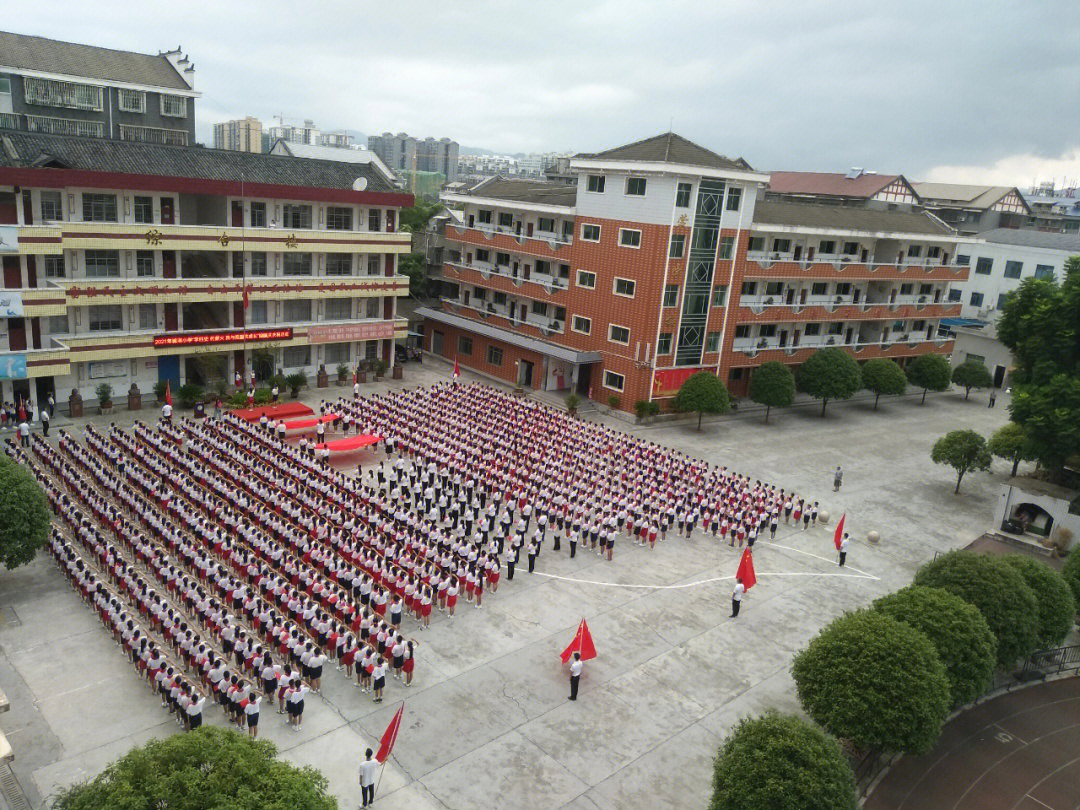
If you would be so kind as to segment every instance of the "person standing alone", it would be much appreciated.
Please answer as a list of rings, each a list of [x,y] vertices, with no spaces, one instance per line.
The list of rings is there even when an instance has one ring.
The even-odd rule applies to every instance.
[[[834,492],[838,492],[842,484],[843,476],[843,472],[840,465],[838,465],[834,474]]]
[[[359,782],[361,786],[362,794],[362,807],[367,807],[374,803],[375,775],[378,768],[378,762],[372,758],[374,753],[370,747],[366,751],[366,759],[359,765]]]
[[[741,578],[736,578],[736,584],[731,594],[732,608],[731,619],[738,616],[743,596],[745,592],[745,587]]]
[[[577,698],[580,676],[583,669],[583,663],[579,652],[575,652],[570,666],[570,694],[568,699],[576,702]]]
[[[849,535],[845,532],[843,535],[838,551],[839,551],[839,567],[844,567],[846,559],[849,540]]]

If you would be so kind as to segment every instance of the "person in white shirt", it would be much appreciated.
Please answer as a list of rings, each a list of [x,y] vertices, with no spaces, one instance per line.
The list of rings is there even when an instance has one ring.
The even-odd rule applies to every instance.
[[[20,441],[22,447],[27,448],[30,446],[29,435],[30,437],[30,427],[28,422],[24,419],[20,423],[17,428]]]
[[[580,677],[583,668],[583,664],[579,652],[574,652],[570,667],[570,694],[568,699],[576,702]]]
[[[372,758],[373,754],[372,748],[368,748],[365,755],[366,759],[360,764],[359,771],[359,781],[362,791],[362,807],[366,807],[374,803],[375,775],[378,768],[378,762]]]
[[[745,592],[745,586],[744,586],[741,578],[736,578],[736,584],[731,594],[732,606],[732,610],[731,617],[734,618],[738,616],[741,605],[741,601]]]
[[[844,567],[846,559],[849,542],[849,538],[848,533],[844,532],[839,549],[839,557],[838,561],[839,567]]]
[[[383,689],[385,685],[385,676],[388,668],[385,660],[381,656],[374,666],[372,673],[373,683],[373,694],[374,692],[373,702],[383,702]]]
[[[166,402],[162,407],[162,418],[167,422],[171,423],[171,418],[173,410],[173,406]]]
[[[258,726],[260,707],[262,696],[253,694],[248,697],[247,705],[244,708],[249,735],[252,739],[256,739],[258,734]]]

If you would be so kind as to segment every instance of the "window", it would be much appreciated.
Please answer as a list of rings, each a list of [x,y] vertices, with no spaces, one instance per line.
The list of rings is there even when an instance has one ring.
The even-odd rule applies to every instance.
[[[987,275],[991,274],[994,259],[986,257],[981,257],[977,259],[975,272],[978,274],[982,274]]]
[[[821,329],[821,323],[809,323],[805,325],[805,330],[804,334],[807,336],[816,336],[820,335]]]
[[[587,175],[587,191],[594,193],[604,193],[605,189],[605,176],[601,175]]]
[[[948,302],[960,302],[962,294],[961,290],[957,288],[949,289],[948,296]]]
[[[726,206],[726,210],[731,211],[738,211],[740,206],[742,189],[737,187],[729,187],[727,197]]]
[[[250,221],[251,227],[262,228],[266,227],[267,220],[266,217],[266,204],[262,202],[250,202]]]
[[[727,285],[719,285],[713,288],[712,297],[712,307],[721,307],[725,306],[727,294]]]
[[[659,355],[671,354],[672,350],[672,333],[659,333],[656,353]]]
[[[283,320],[287,322],[306,322],[312,320],[312,301],[309,299],[301,299],[299,300],[288,300],[283,303]]]
[[[1000,293],[997,300],[996,309],[1000,310],[1003,309],[1011,293]]]
[[[105,222],[117,222],[117,203],[115,195],[105,194],[84,193],[82,197],[84,221]]]
[[[375,208],[369,210],[368,217],[368,230],[372,232],[377,232],[381,231],[381,213],[380,209],[373,209]]]
[[[677,306],[679,287],[677,284],[670,284],[665,286],[663,298],[663,307],[673,307]]]
[[[847,296],[851,294],[852,286],[849,282],[836,283],[835,292],[837,296]],[[911,286],[909,283],[907,292],[902,294],[911,294]]]
[[[457,349],[459,354],[471,356],[473,348],[472,340],[470,337],[462,336],[458,336]]]
[[[690,199],[692,191],[692,183],[679,182],[677,186],[675,206],[681,208],[688,208],[690,204]]]
[[[910,245],[907,252],[907,256],[910,258],[917,258],[921,256],[921,245]]]
[[[853,255],[857,253],[860,245],[856,242],[843,242],[843,255]]]
[[[28,104],[98,111],[103,109],[103,95],[102,88],[83,84],[30,77],[24,77],[23,81],[25,102]]]
[[[498,266],[509,266],[510,262],[510,257],[508,253],[500,252],[496,252],[495,265]]]
[[[353,227],[353,209],[346,207],[339,207],[331,206],[327,208],[326,217],[326,228],[329,230],[340,230],[351,231]]]
[[[759,327],[759,337],[767,338],[776,336],[776,324],[766,324]]]
[[[633,298],[635,294],[636,282],[628,279],[615,277],[613,287],[613,294],[629,298]]]
[[[537,230],[541,232],[550,233],[555,233],[555,222],[554,218],[540,217],[537,224]]]
[[[482,262],[489,262],[490,258],[490,252],[486,249],[476,249],[476,257],[477,261]]]
[[[710,332],[706,335],[705,352],[710,353],[714,353],[719,351],[721,332]]]
[[[957,265],[962,266],[966,266],[970,265],[970,255],[957,254],[955,258]]]
[[[499,347],[493,345],[489,345],[487,351],[486,357],[488,365],[497,366],[501,366],[503,362],[503,350]]]
[[[118,105],[120,110],[126,112],[145,113],[145,92],[136,90],[120,88],[118,91]]]
[[[492,211],[489,209],[478,209],[477,214],[477,221],[482,224],[492,224]]]
[[[771,282],[767,281],[765,284],[765,295],[770,296],[779,296],[783,294],[784,282],[778,281]]]
[[[324,346],[324,358],[325,364],[329,365],[348,364],[350,360],[350,343],[335,343]]]
[[[919,285],[919,295],[928,295],[932,294],[933,290],[933,285],[928,283],[924,283]]]
[[[304,367],[310,364],[310,346],[292,346],[284,349],[282,353],[282,363],[285,368],[293,368]]]
[[[786,253],[791,251],[791,239],[774,238],[772,248],[773,252],[778,253]]]
[[[105,306],[88,306],[88,325],[89,331],[116,331],[122,329],[121,305],[107,305]]]
[[[143,330],[152,330],[157,328],[157,309],[155,304],[139,304],[139,328]]]
[[[534,315],[547,316],[547,308],[548,306],[546,302],[536,301],[531,301],[531,310]]]
[[[308,253],[287,253],[283,255],[282,270],[283,275],[312,275],[312,254]]]
[[[835,322],[828,325],[827,333],[830,335],[838,335],[842,334],[844,325],[842,322]]]
[[[721,237],[719,247],[718,258],[722,260],[729,260],[733,258],[734,250],[734,237]]]
[[[85,274],[87,278],[116,277],[120,275],[118,255],[119,251],[99,250],[86,250],[85,255]]]
[[[819,253],[829,255],[833,255],[835,252],[836,244],[834,240],[823,240],[819,242]]]
[[[972,292],[970,295],[970,305],[976,307],[981,307],[983,303],[984,297],[983,293],[977,292]]]
[[[764,251],[764,237],[750,237],[748,244],[748,251],[753,252],[760,252]]]
[[[1055,276],[1054,267],[1051,265],[1047,265],[1037,264],[1035,269],[1034,278],[1041,279],[1053,280]]]
[[[513,225],[513,215],[509,212],[499,212],[498,217],[498,227],[511,228]]]
[[[264,252],[253,252],[251,255],[251,276],[267,276],[267,254]]]
[[[381,274],[381,265],[380,256],[377,254],[369,254],[367,262],[367,274],[370,276],[377,276]]]
[[[41,219],[44,221],[61,221],[63,218],[62,205],[62,197],[60,192],[52,191],[42,191],[40,194],[40,203]]]
[[[1019,261],[1006,261],[1004,273],[1004,278],[1016,279],[1021,277],[1023,263]]]
[[[811,286],[811,295],[818,296],[822,296],[827,294],[827,283],[823,282],[814,282]]]
[[[628,177],[626,180],[626,195],[635,196],[645,196],[646,192],[646,179],[639,177]]]
[[[614,391],[622,392],[624,388],[625,382],[624,376],[615,372],[605,369],[603,377],[603,386]]]
[[[352,269],[352,255],[347,253],[332,253],[326,255],[326,275],[345,276],[351,275]]]
[[[69,328],[68,316],[66,315],[50,316],[48,319],[48,333],[54,335],[67,333]]]
[[[756,294],[757,290],[757,282],[753,281],[743,281],[741,289],[741,295],[746,296],[751,296]]]
[[[904,283],[900,285],[899,292],[900,295],[910,295],[913,293],[914,285],[911,283]],[[839,288],[837,291],[839,295]]]
[[[672,234],[669,249],[669,257],[677,259],[682,258],[684,255],[686,236],[682,234]]]
[[[582,227],[581,238],[583,241],[598,242],[600,241],[600,226],[593,224],[583,224]]]
[[[312,227],[312,205],[290,204],[285,204],[283,207],[283,223],[282,227],[286,228],[309,229]]]
[[[63,255],[57,255],[53,256],[44,256],[44,274],[46,278],[64,278],[66,274],[65,264]]]
[[[352,316],[352,299],[348,298],[338,298],[334,299],[327,299],[324,303],[326,320],[349,320]]]
[[[249,305],[248,314],[248,319],[251,324],[265,324],[267,321],[267,301],[251,301]]]
[[[574,315],[571,324],[572,331],[587,335],[591,333],[591,319],[582,316]]]
[[[590,289],[594,289],[596,285],[596,274],[592,272],[581,270],[577,271],[577,286],[580,287]]]
[[[119,139],[124,141],[184,146],[188,145],[188,134],[185,130],[166,129],[162,128],[119,124]]]
[[[927,253],[927,258],[939,258],[941,255],[941,250],[940,246],[928,246]]]
[[[11,95],[11,85],[9,77],[0,77],[0,94],[7,95]]]
[[[630,340],[630,330],[626,327],[610,323],[609,327],[608,340],[612,342],[621,344],[628,345]]]
[[[144,196],[135,196],[133,199],[133,215],[135,223],[139,223],[148,224],[153,222],[153,198]]]
[[[746,324],[742,324],[735,327],[734,338],[748,338],[750,335],[750,325]]]
[[[368,319],[376,319],[380,318],[379,312],[381,299],[377,297],[366,298],[364,302],[364,317]]]
[[[146,277],[153,277],[155,274],[155,259],[153,251],[141,250],[136,252],[136,275],[141,278]]]
[[[619,242],[620,246],[636,248],[640,248],[641,242],[641,231],[630,229],[620,229],[619,234]]]
[[[178,117],[186,117],[187,100],[185,97],[166,94],[161,94],[160,99],[160,111],[163,116]]]

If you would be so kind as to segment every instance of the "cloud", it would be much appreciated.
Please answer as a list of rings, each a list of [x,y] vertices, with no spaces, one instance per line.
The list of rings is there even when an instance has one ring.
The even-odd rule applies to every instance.
[[[1057,188],[1080,187],[1080,144],[1057,157],[1043,157],[1032,154],[1019,154],[1003,157],[988,165],[954,165],[933,167],[918,179],[933,182],[949,182],[975,184],[1016,186],[1024,190],[1043,182],[1053,182]]]

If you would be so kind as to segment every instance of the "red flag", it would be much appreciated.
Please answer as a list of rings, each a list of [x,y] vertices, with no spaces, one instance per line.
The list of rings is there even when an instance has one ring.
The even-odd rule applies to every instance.
[[[24,401],[20,399],[19,404],[18,413],[18,417],[20,422],[25,421],[27,417],[26,412]]]
[[[564,650],[560,656],[563,664],[567,663],[575,652],[579,652],[581,656],[582,660],[589,660],[596,657],[596,650],[588,627],[584,617],[580,623],[574,638],[570,645]]]
[[[354,369],[352,377],[352,380],[355,386],[356,382],[357,384],[358,378],[357,371],[358,370]]]
[[[846,517],[846,513],[844,513],[837,525],[834,535],[834,545],[838,551],[840,548],[843,535],[843,531]]]
[[[380,746],[375,758],[381,764],[385,762],[392,750],[397,738],[403,715],[404,703],[402,703],[394,717],[386,729],[381,739]]]
[[[744,549],[737,571],[736,578],[741,579],[744,587],[747,591],[756,584],[756,574],[754,569],[752,553],[749,548]]]
[[[167,404],[171,406],[173,405],[171,393],[171,388],[170,381],[167,380],[165,395],[165,400]]]
[[[459,366],[457,358],[455,358],[453,376],[455,380],[459,378],[460,374]]]
[[[245,284],[243,288],[243,307],[245,310],[249,308],[250,300],[250,285]]]

